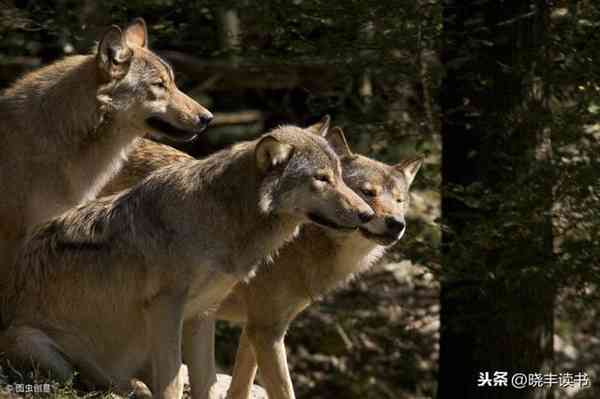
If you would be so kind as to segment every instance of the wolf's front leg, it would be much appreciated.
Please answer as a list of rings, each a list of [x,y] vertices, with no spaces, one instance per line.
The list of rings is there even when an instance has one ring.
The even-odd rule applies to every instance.
[[[267,391],[269,399],[295,399],[295,396],[287,363],[286,351],[284,341],[284,337],[287,326],[279,328],[247,325],[245,329],[249,341],[252,345],[261,374],[263,382]]]
[[[151,384],[153,397],[159,399],[181,399],[183,394],[183,383],[180,371],[182,364],[181,355],[184,296],[164,294],[152,299],[146,306],[144,310],[145,326],[149,336],[148,344],[150,345],[151,355],[152,380]]]
[[[233,374],[231,380],[231,385],[227,394],[227,399],[251,399],[251,391],[258,366],[252,345],[248,339],[248,335],[246,332],[246,328],[245,326],[239,338],[237,352],[235,356],[235,364],[233,368]]]
[[[185,321],[183,333],[183,354],[184,360],[188,368],[188,373],[193,399],[222,399],[223,395],[218,392],[214,392],[213,388],[216,384],[217,380],[214,347],[215,322],[214,318],[206,316],[199,315]]]
[[[228,392],[227,399],[251,399],[251,391],[255,378],[257,370],[257,361],[251,343],[249,342],[245,326],[240,336],[237,350],[231,384]]]

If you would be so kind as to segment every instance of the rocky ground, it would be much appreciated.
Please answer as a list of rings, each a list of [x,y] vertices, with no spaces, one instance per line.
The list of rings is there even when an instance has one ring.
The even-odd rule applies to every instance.
[[[292,325],[286,338],[290,367],[298,398],[323,398],[328,397],[393,399],[430,397],[434,394],[439,332],[438,285],[427,270],[408,261],[385,262],[367,274],[305,311]],[[219,346],[219,354],[228,353],[223,359],[226,364],[233,360],[236,331],[222,334]]]
[[[577,292],[569,290],[560,294],[556,311],[556,318],[554,343],[555,355],[555,368],[556,372],[586,373],[590,380],[590,386],[586,389],[558,389],[557,398],[595,399],[600,397],[600,316],[596,303],[582,304],[582,300],[574,300],[573,296],[579,296]]]
[[[432,191],[415,191],[413,195],[407,236],[372,270],[339,289],[308,309],[293,322],[286,338],[291,373],[298,398],[324,398],[337,396],[346,399],[426,398],[434,396],[438,353],[439,317],[438,284],[433,272],[422,264],[406,259],[420,259],[429,264],[434,263],[437,257],[427,252],[437,251],[430,241],[439,240],[439,232],[434,223],[439,216],[439,195]],[[218,354],[225,371],[229,370],[233,359],[238,331],[221,322],[219,327]]]

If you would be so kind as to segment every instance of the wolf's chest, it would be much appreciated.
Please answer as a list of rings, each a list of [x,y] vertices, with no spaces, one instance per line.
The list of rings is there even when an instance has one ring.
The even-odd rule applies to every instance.
[[[196,274],[192,279],[191,283],[188,290],[188,294],[184,310],[184,318],[187,319],[202,313],[206,313],[214,310],[218,307],[219,303],[223,301],[238,281],[238,279],[231,275],[212,271],[205,272]]]

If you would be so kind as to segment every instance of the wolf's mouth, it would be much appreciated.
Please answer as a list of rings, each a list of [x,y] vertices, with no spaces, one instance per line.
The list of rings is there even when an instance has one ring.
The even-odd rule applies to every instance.
[[[341,230],[350,231],[356,230],[356,227],[346,226],[340,225],[326,218],[315,213],[308,213],[308,218],[314,223],[318,225],[337,230]]]
[[[181,129],[158,117],[152,116],[146,120],[146,123],[152,128],[163,134],[168,138],[174,141],[179,142],[187,142],[192,140],[196,138],[199,132],[190,130]]]
[[[400,240],[397,236],[392,236],[384,234],[378,234],[374,233],[363,227],[359,227],[361,234],[366,238],[381,245],[389,246]]]

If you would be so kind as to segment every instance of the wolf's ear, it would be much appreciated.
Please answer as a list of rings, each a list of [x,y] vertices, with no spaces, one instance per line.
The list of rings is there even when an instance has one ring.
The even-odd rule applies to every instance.
[[[98,65],[106,80],[118,80],[124,77],[129,70],[130,65],[133,52],[124,39],[121,29],[118,26],[114,25],[106,31],[101,40],[98,47],[97,59]]]
[[[348,157],[352,157],[353,154],[348,145],[344,134],[342,128],[336,127],[326,133],[325,137],[328,142],[334,150],[337,155],[341,158]]]
[[[143,18],[135,18],[125,29],[124,34],[126,41],[129,45],[137,46],[147,48],[148,46],[148,39],[147,26]]]
[[[292,145],[281,142],[273,136],[267,135],[260,139],[255,148],[255,155],[257,167],[264,172],[271,170],[276,167],[286,164],[292,155],[294,147]]]
[[[329,128],[330,122],[330,117],[329,115],[325,115],[320,121],[306,128],[308,130],[312,133],[321,136],[325,136],[327,133]]]
[[[423,163],[423,157],[418,157],[403,161],[395,165],[394,168],[396,171],[401,173],[404,177],[406,181],[409,186],[411,185],[419,170]]]

